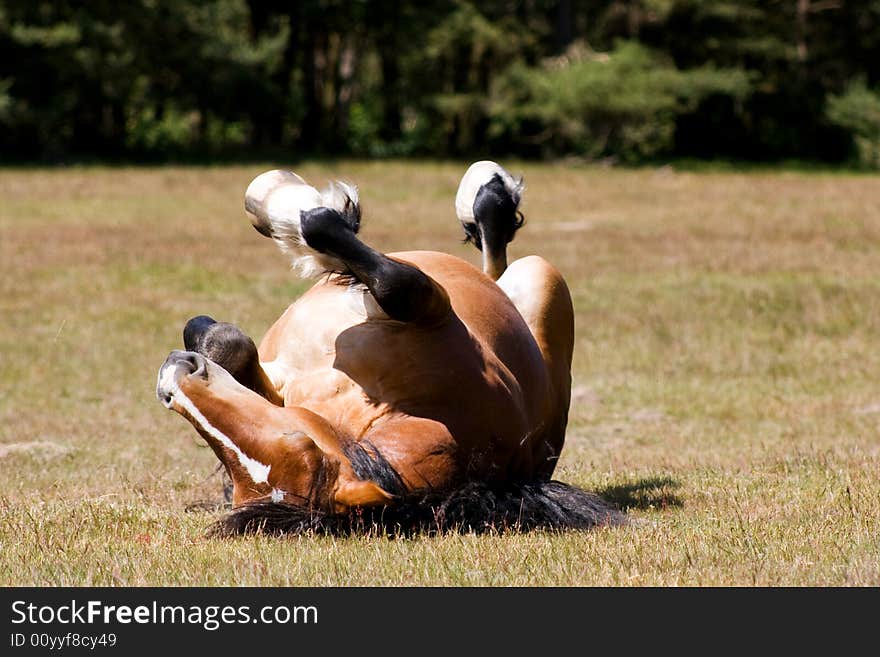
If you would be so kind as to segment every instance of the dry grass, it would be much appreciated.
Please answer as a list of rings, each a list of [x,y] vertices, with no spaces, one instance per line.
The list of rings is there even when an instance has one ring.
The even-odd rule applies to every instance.
[[[202,532],[216,514],[184,512],[187,503],[220,495],[214,459],[187,423],[154,400],[155,374],[189,317],[202,312],[236,323],[257,338],[303,289],[272,245],[251,230],[242,212],[243,190],[252,177],[272,165],[254,167],[0,171],[0,534],[0,585],[880,585],[880,178],[822,174],[698,174],[659,170],[625,171],[514,163],[526,176],[526,228],[512,248],[514,257],[537,251],[557,264],[571,283],[577,312],[576,385],[569,435],[557,478],[605,493],[640,521],[629,527],[583,534],[457,535],[429,539],[327,538],[207,540]],[[476,253],[463,246],[453,216],[453,198],[464,164],[350,163],[303,165],[297,171],[316,182],[342,175],[362,187],[366,239],[384,250],[433,247],[477,261]]]

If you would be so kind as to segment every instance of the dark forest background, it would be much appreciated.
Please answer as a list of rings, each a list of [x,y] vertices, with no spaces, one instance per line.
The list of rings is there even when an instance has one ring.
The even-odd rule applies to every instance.
[[[344,0],[134,0],[128,1],[0,0],[0,160],[56,162],[87,159],[161,160],[195,158],[362,156],[472,157],[476,154],[545,158],[568,156],[625,163],[653,162],[666,158],[717,158],[765,162],[793,159],[880,167],[880,0],[481,0]]]

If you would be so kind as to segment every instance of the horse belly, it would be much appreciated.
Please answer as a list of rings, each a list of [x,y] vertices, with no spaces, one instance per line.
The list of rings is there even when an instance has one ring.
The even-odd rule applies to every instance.
[[[487,457],[503,468],[521,450],[520,442],[530,431],[530,420],[523,393],[518,381],[487,347],[473,336],[457,317],[452,316],[444,325],[428,328],[405,326],[378,326],[367,324],[353,327],[340,336],[334,367],[345,374],[362,390],[365,399],[380,405],[392,416],[428,420],[442,425],[462,462],[474,463],[477,458]]]
[[[336,350],[336,341],[340,333],[352,326],[371,320],[371,313],[375,314],[375,309],[365,300],[363,291],[333,284],[319,283],[287,308],[283,314],[267,332],[259,347],[261,365],[285,400],[290,398],[299,399],[296,389],[317,385],[307,383],[307,379],[333,378],[331,374]],[[330,380],[322,386],[326,389],[334,389],[339,383],[335,380]],[[291,405],[290,401],[285,401],[285,405]],[[315,392],[322,388],[318,385]]]

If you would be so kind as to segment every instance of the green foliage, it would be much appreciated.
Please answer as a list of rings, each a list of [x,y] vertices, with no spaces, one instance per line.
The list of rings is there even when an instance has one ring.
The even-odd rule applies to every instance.
[[[126,146],[135,152],[149,153],[154,152],[176,153],[191,145],[195,140],[195,128],[196,118],[190,113],[180,111],[174,108],[166,108],[160,117],[152,107],[147,107],[137,112],[133,112],[129,120],[126,138]]]
[[[556,155],[572,152],[589,157],[616,156],[631,162],[653,157],[669,150],[672,145],[677,115],[694,109],[702,99],[712,94],[724,94],[740,99],[749,92],[748,77],[740,70],[719,70],[709,66],[689,71],[679,71],[673,64],[635,42],[619,42],[610,53],[593,53],[581,47],[573,49],[565,56],[549,60],[540,67],[513,66],[495,87],[492,99],[492,135],[515,144],[523,142],[538,144],[545,155]]]
[[[2,116],[9,128],[0,138],[2,151],[20,151],[26,156],[40,154],[52,157],[65,152],[105,155],[124,153],[170,153],[245,141],[241,121],[253,112],[253,105],[268,105],[272,99],[263,79],[281,64],[279,55],[288,37],[283,27],[256,40],[248,36],[249,12],[243,0],[215,0],[206,4],[189,0],[144,0],[119,6],[114,3],[37,3],[9,0],[0,29],[0,51],[7,55],[0,66],[0,79],[10,76],[11,108]]]
[[[9,96],[8,91],[12,83],[12,80],[6,79],[0,79],[0,122],[7,118],[12,104],[12,98]]]
[[[380,120],[377,110],[364,103],[360,102],[352,105],[349,118],[349,145],[354,153],[360,155],[367,155],[372,154],[373,145],[379,143]]]
[[[854,80],[864,79],[867,90],[880,85],[880,0],[849,2],[730,0],[538,0],[525,3],[502,0],[428,0],[259,2],[255,0],[133,0],[129,3],[2,0],[0,18],[0,159],[63,160],[72,157],[156,157],[244,153],[269,158],[282,153],[459,156],[495,151],[527,156],[574,154],[636,162],[666,154],[678,157],[732,157],[763,161],[803,158],[841,162],[856,142],[863,161],[874,162],[872,139],[844,110],[826,111]]]
[[[462,0],[457,0],[451,12],[428,33],[422,57],[417,61],[418,68],[429,73],[428,82],[421,91],[426,95],[425,111],[436,129],[432,139],[436,147],[445,148],[455,153],[463,153],[481,144],[481,134],[488,119],[488,94],[492,81],[529,47],[532,35],[524,31],[517,18],[502,10],[492,15],[493,3],[482,4],[478,7],[473,3]]]
[[[862,164],[873,167],[880,167],[880,94],[869,89],[863,79],[851,84],[844,94],[829,97],[827,111],[828,120],[852,133],[857,150],[858,159]]]

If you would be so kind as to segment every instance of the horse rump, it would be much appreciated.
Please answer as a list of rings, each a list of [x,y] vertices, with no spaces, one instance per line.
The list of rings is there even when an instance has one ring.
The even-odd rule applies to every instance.
[[[282,502],[260,501],[246,504],[232,511],[209,528],[209,536],[226,537],[245,534],[294,535],[309,533],[336,535],[369,534],[387,536],[433,535],[455,532],[483,534],[487,533],[522,532],[540,529],[551,530],[586,530],[596,527],[626,524],[626,517],[614,506],[597,495],[560,481],[553,480],[497,485],[471,481],[448,494],[429,493],[411,494],[396,504],[388,506],[358,508],[345,513],[330,513]]]

